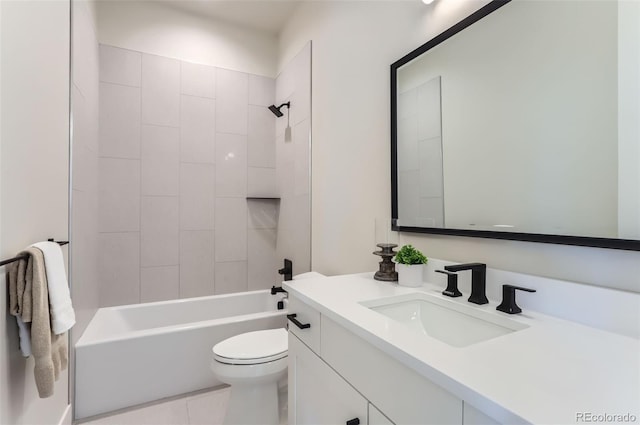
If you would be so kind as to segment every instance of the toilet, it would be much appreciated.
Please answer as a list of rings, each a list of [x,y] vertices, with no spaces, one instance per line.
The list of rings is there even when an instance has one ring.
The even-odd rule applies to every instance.
[[[288,350],[287,331],[283,328],[244,333],[224,340],[212,347],[213,357],[211,364],[211,368],[214,374],[220,381],[231,385],[231,393],[224,424],[229,425],[246,425],[250,424],[273,425],[279,425],[278,382],[286,376],[288,363]]]

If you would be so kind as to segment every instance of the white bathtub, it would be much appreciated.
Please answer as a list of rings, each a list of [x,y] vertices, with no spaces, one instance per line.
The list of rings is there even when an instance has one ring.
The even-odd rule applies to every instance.
[[[212,346],[221,340],[240,333],[256,330],[284,327],[286,323],[286,310],[277,310],[277,301],[283,298],[282,294],[272,295],[266,290],[241,293],[105,308],[99,309],[75,347],[75,418],[79,419],[163,398],[221,385],[214,377],[209,367]]]

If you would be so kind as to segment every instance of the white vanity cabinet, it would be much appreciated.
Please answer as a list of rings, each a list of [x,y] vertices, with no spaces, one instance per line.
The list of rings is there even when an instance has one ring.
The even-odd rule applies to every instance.
[[[405,424],[452,424],[461,425],[463,421],[463,401],[418,374],[336,323],[293,297],[290,303],[289,312],[298,316],[296,307],[302,307],[302,318],[312,318],[319,322],[307,329],[300,329],[293,323],[289,322],[289,423],[293,425],[356,424],[348,421],[358,419],[360,424],[382,425]],[[305,344],[304,340],[312,342],[313,351]]]
[[[368,401],[334,371],[295,336],[290,331],[289,336],[289,376],[289,424],[306,425],[339,425],[343,424],[354,425],[367,425]]]

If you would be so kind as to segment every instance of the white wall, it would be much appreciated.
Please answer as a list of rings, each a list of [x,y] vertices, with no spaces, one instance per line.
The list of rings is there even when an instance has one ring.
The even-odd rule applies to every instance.
[[[1,223],[0,258],[7,258],[31,243],[51,237],[65,240],[68,236],[68,194],[69,52],[69,1],[4,1],[0,3],[1,14],[0,37],[2,41],[0,52],[2,68],[0,85],[2,89],[0,139],[2,143],[2,161],[0,165]],[[0,329],[0,424],[55,424],[62,420],[68,406],[68,377],[66,371],[61,374],[51,398],[39,399],[33,375],[34,361],[20,356],[14,317],[8,316],[4,272],[2,268],[0,275],[3,287],[0,291],[0,306],[2,321]],[[70,423],[70,415],[66,416],[65,423]]]
[[[98,1],[99,43],[196,63],[272,77],[276,76],[277,41],[275,36],[267,33],[220,22],[179,11],[153,1]]]
[[[312,76],[312,171],[312,268],[328,275],[377,269],[378,258],[370,253],[375,248],[374,233],[375,217],[390,216],[389,65],[393,62],[480,7],[487,2],[467,0],[436,1],[432,6],[406,2],[310,2],[301,4],[280,37],[280,68],[310,39],[313,43]],[[420,248],[429,256],[457,261],[483,261],[496,268],[635,291],[639,291],[640,253],[592,248],[470,238],[402,234],[401,243],[412,243]]]

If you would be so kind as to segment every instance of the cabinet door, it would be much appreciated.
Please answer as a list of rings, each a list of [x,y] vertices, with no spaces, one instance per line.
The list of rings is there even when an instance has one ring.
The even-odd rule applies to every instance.
[[[373,404],[369,403],[368,418],[368,425],[396,425],[392,422],[377,409]]]
[[[294,335],[289,332],[289,425],[340,425],[344,424],[355,425],[366,425],[368,401],[364,398],[306,346]]]

